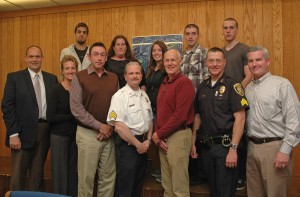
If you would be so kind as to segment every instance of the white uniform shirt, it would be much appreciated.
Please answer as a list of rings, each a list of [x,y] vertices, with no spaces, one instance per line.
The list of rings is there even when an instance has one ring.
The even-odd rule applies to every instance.
[[[110,125],[114,125],[116,121],[123,122],[131,131],[133,135],[141,135],[148,132],[150,124],[153,118],[150,100],[145,92],[141,90],[136,91],[132,90],[127,84],[123,88],[119,90],[113,95],[107,119],[107,121]]]

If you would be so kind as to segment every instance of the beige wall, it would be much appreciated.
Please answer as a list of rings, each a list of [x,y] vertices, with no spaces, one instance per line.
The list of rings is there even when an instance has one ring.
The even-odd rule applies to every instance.
[[[17,12],[0,13],[0,67],[1,71],[0,90],[0,97],[2,97],[7,73],[25,68],[24,56],[26,48],[30,45],[35,44],[41,46],[44,52],[44,57],[43,69],[59,76],[58,62],[61,49],[74,42],[74,26],[79,22],[84,21],[89,25],[90,31],[88,42],[102,41],[108,47],[115,34],[125,34],[131,42],[131,37],[136,36],[168,34],[175,34],[182,33],[184,26],[188,23],[195,23],[199,25],[202,35],[201,41],[202,45],[208,48],[215,46],[221,47],[224,45],[221,27],[223,19],[227,17],[233,17],[237,19],[240,25],[238,39],[249,45],[263,45],[269,49],[272,63],[271,68],[272,73],[286,77],[292,82],[299,96],[300,92],[300,67],[296,64],[300,62],[300,35],[300,0],[212,0],[193,1],[185,0],[168,0],[164,1],[154,0],[141,1],[137,0],[116,1],[54,8],[39,9]],[[4,146],[5,128],[2,118],[0,124],[0,156],[10,156],[10,150]],[[294,174],[300,176],[300,168],[296,166],[300,164],[300,149],[296,148],[295,154],[299,157],[296,158]]]

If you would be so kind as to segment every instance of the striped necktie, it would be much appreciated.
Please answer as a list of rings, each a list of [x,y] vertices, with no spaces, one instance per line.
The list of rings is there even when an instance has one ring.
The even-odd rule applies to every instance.
[[[39,111],[39,118],[43,117],[42,116],[42,106],[41,91],[41,84],[40,86],[39,78],[40,78],[38,74],[36,74],[34,78],[34,85],[35,93],[38,105]]]

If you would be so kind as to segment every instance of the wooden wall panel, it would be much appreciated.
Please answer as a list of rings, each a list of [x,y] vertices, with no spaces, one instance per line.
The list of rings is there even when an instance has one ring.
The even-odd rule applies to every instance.
[[[300,94],[300,69],[299,65],[300,38],[299,34],[300,30],[300,0],[167,0],[162,2],[158,0],[149,0],[145,1],[135,0],[117,1],[61,7],[54,9],[37,9],[29,11],[0,13],[0,68],[1,72],[0,89],[0,94],[2,98],[7,73],[25,68],[24,56],[26,48],[30,45],[37,44],[43,49],[44,54],[43,69],[60,76],[59,61],[60,51],[74,42],[74,26],[80,22],[86,22],[90,29],[88,40],[88,45],[96,41],[101,41],[109,48],[112,38],[117,34],[123,34],[128,38],[130,43],[133,36],[140,36],[183,33],[185,25],[189,23],[199,24],[201,36],[200,43],[207,48],[215,46],[224,47],[224,40],[222,34],[222,24],[224,19],[228,17],[236,18],[239,23],[238,40],[249,45],[263,45],[269,49],[272,63],[271,68],[272,73],[287,77],[293,84],[299,96]],[[2,118],[0,124],[0,156],[8,156],[10,153],[9,149],[4,147],[5,129]],[[294,174],[300,175],[300,151],[299,147],[295,151],[297,160]]]

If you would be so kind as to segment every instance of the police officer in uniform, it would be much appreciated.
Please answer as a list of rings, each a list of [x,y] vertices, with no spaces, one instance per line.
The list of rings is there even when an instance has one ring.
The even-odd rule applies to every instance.
[[[146,93],[140,89],[139,85],[142,79],[142,66],[137,62],[130,62],[125,66],[124,75],[127,83],[124,87],[114,94],[112,98],[107,120],[109,124],[115,126],[115,130],[118,134],[116,138],[116,170],[117,168],[115,197],[140,197],[143,183],[143,179],[145,175],[147,166],[147,152],[151,143],[151,139],[153,130],[153,115],[150,101]]]
[[[244,95],[244,91],[240,83],[235,82],[234,80],[224,75],[224,70],[226,62],[223,51],[219,48],[214,47],[208,50],[206,62],[211,76],[202,82],[198,88],[195,99],[195,115],[193,128],[193,132],[197,132],[198,137],[202,147],[200,149],[203,161],[204,170],[208,179],[209,184],[212,197],[230,197],[235,196],[235,192],[237,180],[237,149],[244,130],[245,116],[245,112],[248,107],[248,103]],[[197,156],[197,153],[191,154]]]

